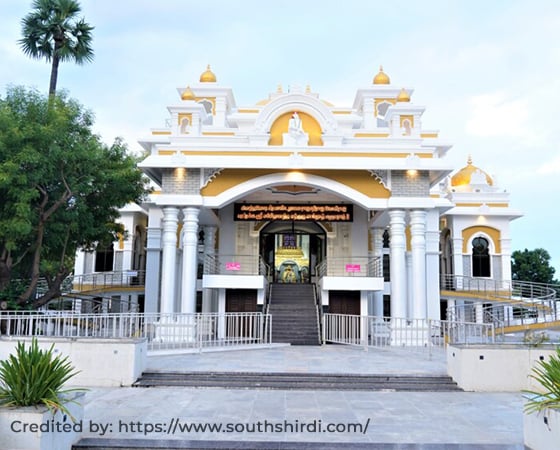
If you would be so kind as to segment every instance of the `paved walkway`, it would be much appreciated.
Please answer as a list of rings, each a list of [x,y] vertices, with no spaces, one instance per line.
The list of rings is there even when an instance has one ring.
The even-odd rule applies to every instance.
[[[316,391],[235,390],[212,388],[201,389],[185,388],[157,388],[145,389],[124,387],[115,389],[93,389],[86,395],[84,425],[84,437],[101,436],[101,426],[107,427],[103,437],[111,438],[203,440],[208,441],[247,441],[328,443],[389,444],[418,444],[409,448],[440,448],[523,449],[522,396],[518,393],[456,393]],[[168,356],[151,356],[147,365],[150,370],[199,371],[244,371],[307,372],[377,374],[446,374],[444,356],[441,351],[434,354],[412,352],[408,349],[374,350],[331,345],[320,347],[292,347]],[[223,427],[220,431],[185,429],[193,425]],[[339,431],[331,432],[324,429],[332,425]],[[404,448],[397,445],[385,448]]]

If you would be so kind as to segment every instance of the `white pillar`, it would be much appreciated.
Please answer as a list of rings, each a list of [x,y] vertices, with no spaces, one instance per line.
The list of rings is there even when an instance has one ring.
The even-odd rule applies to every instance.
[[[410,251],[405,251],[406,275],[406,313],[404,317],[409,318],[413,317],[412,316],[413,305],[412,307],[413,300],[413,285],[412,262],[412,255]]]
[[[414,210],[410,212],[411,235],[412,271],[412,318],[417,319],[422,319],[426,318],[427,310],[426,281],[426,211],[420,210]]]
[[[406,275],[405,254],[406,248],[405,225],[405,210],[389,210],[390,222],[390,260],[391,282],[391,317],[404,318],[406,314],[406,297],[407,293],[406,286]]]
[[[426,228],[426,288],[427,306],[426,317],[430,319],[441,319],[440,292],[440,242],[439,219],[439,212],[435,209],[427,211]]]
[[[170,313],[174,312],[175,297],[176,271],[177,237],[178,220],[179,208],[171,206],[167,206],[163,208],[163,216],[162,257],[161,280],[161,313]]]
[[[501,239],[500,242],[501,245],[502,271],[500,279],[504,281],[504,289],[507,285],[510,280],[511,281],[512,274],[511,269],[511,239]]]
[[[372,238],[372,253],[375,258],[379,258],[379,264],[383,267],[383,239],[384,229],[380,228],[373,228],[371,236]],[[383,317],[383,291],[373,291],[373,309],[372,314],[377,317]]]
[[[219,288],[218,293],[218,311],[219,315],[218,322],[218,338],[223,340],[226,336],[226,323],[225,319],[226,309],[226,288]]]
[[[463,260],[463,237],[455,237],[452,239],[453,247],[453,267],[454,275],[460,275],[458,276],[464,275],[463,268],[464,265]],[[468,276],[471,274],[465,274]]]
[[[215,242],[217,226],[204,226],[204,256],[215,256]],[[214,297],[212,289],[204,289],[203,293],[202,312],[208,313],[213,311],[213,299]],[[204,261],[205,267],[206,265],[206,261]]]
[[[199,209],[195,207],[187,207],[182,210],[184,216],[182,234],[183,248],[182,273],[182,291],[181,312],[186,313],[196,313],[196,294],[198,243],[198,221]]]

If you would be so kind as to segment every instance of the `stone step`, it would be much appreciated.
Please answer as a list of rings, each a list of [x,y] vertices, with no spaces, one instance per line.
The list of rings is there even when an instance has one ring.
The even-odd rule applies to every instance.
[[[233,449],[254,450],[368,450],[375,448],[386,450],[417,450],[423,448],[433,450],[480,450],[480,445],[472,444],[432,444],[428,446],[420,444],[387,443],[375,444],[374,448],[370,442],[318,442],[308,441],[304,442],[273,440],[268,441],[236,440],[225,440],[195,439],[191,440],[181,439],[105,438],[99,438],[85,437],[72,446],[72,450],[140,450],[163,449],[173,450],[202,449],[229,450]],[[490,446],[483,446],[494,450],[516,450],[517,446],[495,444]]]
[[[372,375],[305,373],[208,372],[144,372],[141,377],[133,386],[138,387],[154,387],[177,386],[206,388],[207,387],[215,387],[237,389],[275,389],[298,390],[342,390],[365,391],[428,391],[433,392],[462,391],[450,376]]]

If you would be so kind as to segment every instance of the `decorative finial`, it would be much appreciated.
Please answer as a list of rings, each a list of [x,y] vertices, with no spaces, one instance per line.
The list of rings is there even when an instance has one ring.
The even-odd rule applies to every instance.
[[[215,74],[211,71],[210,64],[208,64],[207,67],[206,71],[201,74],[200,78],[200,82],[216,82],[217,80]]]
[[[311,88],[309,84],[306,87],[305,93],[308,94],[312,93],[311,92]]]
[[[187,87],[183,92],[181,96],[181,99],[184,100],[194,100],[195,98],[195,96],[192,90],[188,85]]]
[[[472,165],[472,157],[469,153],[468,157],[467,162],[468,165]]]
[[[281,83],[279,83],[277,87],[277,93],[283,93],[283,88]]]

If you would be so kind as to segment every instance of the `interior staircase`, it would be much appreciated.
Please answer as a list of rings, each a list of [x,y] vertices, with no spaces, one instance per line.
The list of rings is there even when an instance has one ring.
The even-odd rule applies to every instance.
[[[294,284],[286,284],[276,283],[271,286],[270,302],[268,311],[271,316],[272,324],[272,343],[289,343],[293,345],[320,345],[319,320],[317,305],[315,299],[313,284],[306,284],[302,283]]]

